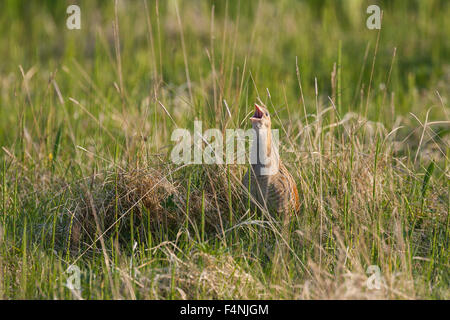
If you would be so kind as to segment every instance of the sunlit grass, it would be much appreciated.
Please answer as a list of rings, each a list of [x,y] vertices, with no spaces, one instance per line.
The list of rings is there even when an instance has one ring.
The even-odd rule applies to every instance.
[[[65,2],[6,1],[0,11],[0,55],[5,63],[0,64],[0,299],[84,299],[262,299],[385,298],[396,299],[449,299],[449,116],[448,101],[450,78],[449,53],[450,7],[446,1],[378,2],[384,12],[381,32],[365,28],[365,0],[344,2],[288,1],[222,1],[218,2],[166,1],[105,2],[81,1],[82,29],[76,32],[65,29]],[[176,165],[170,161],[171,135],[175,128],[193,129],[195,119],[203,121],[203,129],[249,128],[247,118],[257,98],[267,105],[281,137],[281,156],[297,183],[302,204],[300,215],[291,220],[288,235],[281,232],[280,221],[263,212],[251,212],[242,195],[241,181],[246,165]],[[378,265],[385,281],[381,290],[368,290],[366,283],[369,265]],[[68,266],[73,264],[81,268],[81,293],[66,288]]]

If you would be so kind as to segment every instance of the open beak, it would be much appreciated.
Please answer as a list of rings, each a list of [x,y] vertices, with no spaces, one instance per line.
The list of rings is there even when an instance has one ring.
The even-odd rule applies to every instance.
[[[262,107],[255,103],[255,112],[253,116],[250,119],[252,122],[261,121],[262,118],[264,114]]]

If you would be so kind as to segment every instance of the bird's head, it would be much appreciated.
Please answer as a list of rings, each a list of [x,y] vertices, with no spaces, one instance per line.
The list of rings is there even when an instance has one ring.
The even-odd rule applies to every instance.
[[[265,175],[269,173],[262,173],[264,172],[270,172],[271,175],[278,171],[279,161],[278,150],[277,146],[273,144],[271,128],[271,119],[267,108],[261,106],[255,103],[255,112],[251,118],[250,118],[255,135],[256,140],[252,143],[252,154],[251,159],[253,159],[257,165],[256,174],[261,175]]]
[[[255,112],[253,116],[249,119],[252,121],[252,125],[253,129],[258,130],[263,129],[270,130],[271,126],[271,120],[270,115],[267,109],[255,103]]]

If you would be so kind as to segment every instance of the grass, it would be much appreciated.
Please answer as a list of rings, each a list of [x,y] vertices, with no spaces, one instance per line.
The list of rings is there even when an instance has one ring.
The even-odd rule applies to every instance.
[[[66,30],[66,3],[49,1],[2,1],[0,13],[0,54],[3,62],[0,69],[0,299],[280,299],[449,299],[449,216],[450,200],[449,165],[449,23],[450,5],[445,1],[376,1],[384,11],[381,31],[365,28],[367,1],[279,1],[162,1],[110,2],[78,1],[82,15],[82,30]],[[257,98],[268,106],[281,140],[281,156],[298,185],[301,201],[301,214],[291,220],[287,234],[281,232],[280,222],[266,213],[251,213],[242,196],[241,181],[246,165],[176,165],[170,161],[171,135],[175,128],[193,129],[195,119],[203,121],[203,128],[249,128],[247,118]],[[381,290],[370,290],[366,284],[371,264],[379,267],[384,280]],[[65,286],[71,264],[81,269],[81,291],[71,290]]]

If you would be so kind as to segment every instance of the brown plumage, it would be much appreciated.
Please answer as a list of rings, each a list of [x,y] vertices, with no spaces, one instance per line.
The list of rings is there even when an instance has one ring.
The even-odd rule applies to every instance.
[[[252,162],[251,166],[245,175],[242,182],[246,189],[245,196],[247,200],[248,188],[249,187],[252,201],[252,207],[255,208],[255,200],[261,208],[267,208],[269,212],[273,213],[281,218],[289,218],[290,214],[299,212],[300,205],[297,187],[292,176],[279,158],[278,150],[273,143],[271,133],[271,123],[270,116],[267,109],[255,104],[255,113],[251,119],[253,128],[256,134],[251,153],[256,152],[257,156]],[[249,186],[249,177],[251,177]]]

